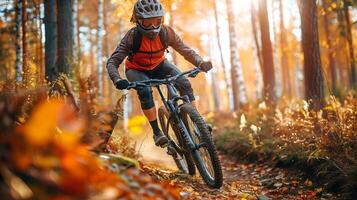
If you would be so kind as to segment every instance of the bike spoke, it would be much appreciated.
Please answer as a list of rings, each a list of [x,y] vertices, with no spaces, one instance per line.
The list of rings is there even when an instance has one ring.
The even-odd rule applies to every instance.
[[[205,162],[206,166],[207,167],[209,172],[212,178],[213,176],[214,178],[214,170],[212,165],[211,158],[209,154],[209,153],[206,148],[200,148],[200,152],[202,152],[199,154],[203,155],[203,158]]]
[[[199,149],[198,149],[204,163],[205,167],[209,173],[210,176],[213,180],[214,175],[214,171],[209,153],[204,145],[200,145],[205,143],[202,143],[200,135],[201,135],[199,130],[195,123],[190,119],[188,119],[188,128],[190,132],[193,137],[194,141],[196,145],[199,145]]]

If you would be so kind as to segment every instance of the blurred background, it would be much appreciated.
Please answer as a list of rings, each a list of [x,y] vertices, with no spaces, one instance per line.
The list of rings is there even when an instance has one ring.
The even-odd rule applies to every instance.
[[[165,24],[172,26],[189,46],[196,50],[202,57],[215,63],[213,71],[192,80],[201,112],[238,110],[241,105],[265,99],[264,80],[274,84],[269,88],[275,97],[305,98],[304,69],[302,44],[301,17],[299,11],[300,0],[269,0],[261,2],[257,0],[238,0],[234,1],[218,0],[203,1],[165,0],[163,2],[166,11]],[[87,77],[91,75],[97,78],[98,92],[104,103],[110,104],[120,95],[120,91],[115,90],[106,73],[105,64],[125,33],[135,25],[130,22],[134,1],[126,0],[77,0],[56,2],[33,0],[19,1],[1,0],[0,29],[1,33],[0,44],[0,81],[15,79],[31,88],[48,81],[53,81],[58,73],[64,72],[72,76]],[[316,18],[321,59],[321,71],[325,94],[343,95],[355,82],[355,51],[357,34],[355,30],[357,15],[355,0],[322,0],[317,2]],[[135,93],[130,92],[126,104],[126,116],[139,115],[140,111]],[[174,49],[166,56],[183,71],[193,67],[174,51]],[[124,72],[124,66],[120,66],[119,71]],[[69,53],[73,57],[69,59],[65,58]],[[63,27],[58,26],[63,19]],[[312,17],[309,13],[308,18]]]
[[[357,38],[357,0],[162,0],[165,10],[165,24],[171,26],[185,42],[206,60],[212,60],[214,69],[191,80],[201,114],[214,128],[215,143],[220,153],[232,156],[238,160],[255,164],[247,166],[239,164],[241,169],[256,170],[256,163],[273,163],[277,166],[298,168],[325,184],[314,187],[309,179],[298,181],[307,191],[293,195],[320,195],[326,191],[343,192],[356,198],[357,144],[356,56]],[[1,161],[12,171],[20,170],[20,177],[27,181],[29,176],[47,183],[48,179],[56,184],[62,175],[50,176],[61,167],[71,173],[65,178],[59,193],[66,191],[73,195],[92,194],[81,193],[83,188],[73,191],[73,185],[84,185],[90,179],[94,185],[101,181],[91,180],[92,175],[103,169],[100,164],[74,180],[66,179],[93,164],[92,153],[83,154],[82,144],[94,152],[112,152],[155,164],[166,163],[166,167],[173,169],[173,162],[163,149],[156,148],[152,141],[151,131],[141,111],[139,102],[135,91],[118,91],[107,76],[106,62],[129,29],[136,25],[130,22],[135,0],[0,0],[0,134]],[[166,57],[183,71],[193,68],[182,56],[170,48]],[[13,177],[1,168],[2,186]],[[237,180],[226,183],[232,188],[223,191],[237,191]],[[80,165],[83,159],[73,158],[72,152],[86,158],[85,166]],[[222,162],[224,173],[230,174],[227,165],[238,165],[229,163]],[[155,100],[157,107],[163,104],[155,91]],[[124,78],[125,66],[120,65],[118,69]],[[61,103],[48,101],[50,99],[63,99]],[[107,180],[112,175],[104,173],[103,179]],[[62,133],[67,129],[77,135]],[[106,186],[110,187],[114,182],[108,181]],[[110,137],[115,126],[114,137]],[[125,139],[129,135],[135,140]],[[102,187],[95,192],[103,192]],[[11,189],[16,192],[17,185]],[[44,168],[48,173],[41,173]],[[103,141],[104,147],[98,144]]]

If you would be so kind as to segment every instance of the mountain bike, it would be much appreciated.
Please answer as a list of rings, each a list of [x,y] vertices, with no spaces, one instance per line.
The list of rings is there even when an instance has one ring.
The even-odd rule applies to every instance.
[[[169,141],[165,147],[167,149],[167,153],[172,156],[179,170],[194,176],[197,168],[204,181],[209,187],[216,188],[221,188],[223,181],[223,176],[220,161],[215,147],[213,143],[212,136],[204,120],[199,113],[196,108],[192,106],[187,96],[180,96],[174,86],[176,80],[184,76],[194,78],[202,71],[198,68],[196,68],[183,73],[163,79],[152,79],[143,81],[131,82],[129,85],[128,89],[134,89],[142,87],[153,87],[157,88],[164,106],[160,107],[158,111],[158,116],[162,130],[167,137]],[[167,92],[167,96],[166,98],[161,87],[159,87],[166,84]]]

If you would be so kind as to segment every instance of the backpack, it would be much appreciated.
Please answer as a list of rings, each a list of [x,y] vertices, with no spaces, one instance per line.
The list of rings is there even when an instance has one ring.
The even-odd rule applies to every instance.
[[[151,52],[145,51],[140,51],[139,48],[140,50],[143,35],[142,34],[137,28],[134,28],[134,33],[132,47],[131,51],[129,55],[129,60],[132,60],[133,56],[137,53],[152,54],[158,53],[162,51],[164,51],[168,52],[168,34],[166,28],[163,26],[159,34],[159,37],[161,42],[163,46],[163,48],[159,50]]]

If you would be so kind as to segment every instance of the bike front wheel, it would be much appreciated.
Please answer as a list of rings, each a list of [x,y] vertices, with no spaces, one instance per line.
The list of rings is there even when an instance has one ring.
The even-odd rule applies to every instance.
[[[164,133],[168,139],[174,142],[178,145],[185,151],[183,154],[179,154],[179,157],[174,157],[173,155],[173,158],[178,169],[183,172],[192,175],[196,174],[195,173],[195,165],[192,159],[191,155],[187,149],[185,142],[183,142],[180,132],[176,129],[171,121],[169,123],[170,117],[170,116],[165,107],[160,107],[158,111],[158,114],[161,128]]]
[[[186,103],[180,107],[180,114],[185,125],[187,130],[191,136],[197,148],[195,151],[191,151],[193,159],[203,179],[207,185],[213,188],[220,188],[223,183],[223,176],[220,161],[215,147],[212,140],[212,137],[209,131],[205,122],[196,109],[190,104]]]

